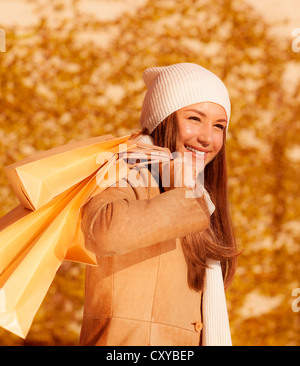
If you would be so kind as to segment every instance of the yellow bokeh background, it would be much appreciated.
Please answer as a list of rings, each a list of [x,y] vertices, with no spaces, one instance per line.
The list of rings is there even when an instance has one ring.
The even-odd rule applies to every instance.
[[[183,62],[197,63],[215,72],[227,85],[232,100],[232,113],[227,140],[229,191],[233,219],[238,245],[243,252],[239,259],[239,266],[233,283],[227,292],[228,306],[233,344],[239,346],[300,346],[300,306],[295,289],[300,288],[299,268],[300,260],[300,196],[299,191],[300,169],[300,53],[293,49],[290,35],[274,35],[270,26],[260,14],[244,0],[173,0],[109,1],[117,10],[111,18],[98,16],[104,10],[102,1],[93,1],[94,11],[83,11],[81,0],[27,1],[33,11],[33,23],[6,25],[6,52],[0,54],[0,216],[4,215],[18,204],[2,168],[33,153],[73,141],[108,133],[121,136],[139,129],[138,120],[145,89],[141,74],[145,68]],[[84,265],[65,262],[59,270],[25,341],[0,328],[0,345],[78,345],[84,298]]]

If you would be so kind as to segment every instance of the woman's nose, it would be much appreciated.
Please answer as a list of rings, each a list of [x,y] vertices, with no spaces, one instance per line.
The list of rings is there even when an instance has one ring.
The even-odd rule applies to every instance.
[[[207,125],[202,125],[197,137],[198,142],[204,145],[209,145],[212,141],[212,133],[211,126]]]

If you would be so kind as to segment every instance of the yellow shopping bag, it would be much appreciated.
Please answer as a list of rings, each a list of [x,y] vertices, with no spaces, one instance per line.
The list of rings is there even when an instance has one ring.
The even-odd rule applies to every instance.
[[[112,148],[118,148],[120,144],[126,143],[131,135],[118,138],[114,138],[111,134],[78,142],[72,143],[41,152],[9,166],[5,168],[9,181],[14,191],[23,207],[33,210],[40,208],[52,199],[89,176],[99,168],[99,164],[96,159],[101,153],[110,151],[114,153],[119,152]],[[132,142],[128,146],[135,146]]]
[[[22,246],[18,241],[12,241],[9,246],[5,246],[4,254],[9,255],[9,248],[12,252],[17,245],[20,253],[3,264],[5,268],[0,278],[0,326],[23,338],[27,335],[34,317],[48,290],[61,263],[65,259],[92,264],[96,264],[96,257],[84,248],[83,236],[80,229],[81,208],[93,194],[95,190],[100,191],[113,184],[128,173],[128,166],[121,160],[117,160],[113,157],[90,177],[86,179],[62,196],[54,200],[55,214],[51,211],[51,221],[46,223],[42,230],[35,226],[38,231],[33,233],[32,240],[23,240],[26,244]],[[35,218],[32,223],[36,225],[37,216],[45,207],[24,216],[30,226],[30,216]],[[109,178],[101,189],[98,185],[107,173]],[[22,217],[20,221],[15,222],[16,226],[25,227]],[[4,229],[5,233],[12,226],[8,226]],[[22,235],[20,239],[22,243]]]
[[[70,193],[72,199],[53,221],[26,249],[8,268],[0,277],[0,325],[6,329],[11,331],[21,337],[25,338],[35,315],[47,292],[59,267],[63,261],[69,245],[74,236],[77,222],[80,207],[94,188],[96,183],[95,176],[89,183],[83,182]]]
[[[19,206],[0,219],[0,276],[4,271],[26,248],[54,219],[65,205],[66,205],[71,196],[67,195],[73,190],[69,189],[54,200],[36,211],[31,211],[20,206]]]
[[[127,176],[129,172],[129,168],[126,163],[122,160],[115,161],[113,158],[108,163],[105,169],[103,168],[98,171],[96,175],[96,182],[97,184],[95,189],[92,193],[89,198],[96,194],[100,193],[108,187],[116,183],[121,179]],[[75,235],[73,239],[73,243],[66,253],[65,260],[82,263],[90,265],[96,265],[97,261],[95,255],[86,249],[84,245],[84,239],[83,234],[81,230],[81,216],[80,214],[77,224]]]

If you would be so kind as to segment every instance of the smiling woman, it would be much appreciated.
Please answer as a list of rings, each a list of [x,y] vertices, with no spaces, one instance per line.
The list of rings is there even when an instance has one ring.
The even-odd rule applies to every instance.
[[[217,104],[209,102],[203,102],[201,103],[186,107],[176,112],[177,116],[177,121],[179,129],[179,137],[177,145],[177,151],[183,153],[186,151],[190,151],[194,154],[204,154],[204,164],[206,165],[216,157],[223,145],[223,137],[227,124],[227,118],[226,113],[223,107]]]
[[[93,197],[83,209],[82,226],[86,245],[98,258],[99,266],[87,268],[85,309],[81,337],[81,345],[139,346],[143,345],[164,346],[231,345],[231,341],[224,289],[232,280],[236,265],[236,247],[228,207],[225,150],[224,144],[230,113],[230,102],[226,87],[218,77],[199,65],[185,63],[145,70],[144,79],[148,89],[143,103],[140,123],[144,133],[132,139],[148,144],[150,151],[154,144],[168,149],[180,156],[192,153],[196,179],[204,169],[205,183],[200,195],[192,196],[190,184],[185,182],[184,186],[175,185],[175,177],[168,188],[162,185],[162,175],[154,177],[150,162],[139,169],[139,174],[147,181],[156,181],[155,186],[135,186],[129,178],[118,187],[112,187]],[[178,165],[175,157],[171,170],[176,178]],[[198,154],[203,164],[199,164]],[[215,206],[211,202],[208,191]]]

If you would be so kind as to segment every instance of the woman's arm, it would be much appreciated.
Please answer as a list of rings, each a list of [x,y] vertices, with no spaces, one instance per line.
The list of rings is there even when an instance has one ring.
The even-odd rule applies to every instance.
[[[186,198],[189,188],[183,187],[170,190],[150,199],[140,199],[148,196],[147,191],[152,188],[144,187],[132,188],[128,183],[127,187],[112,187],[95,196],[84,206],[82,218],[82,228],[87,248],[99,256],[107,256],[117,254],[122,255],[134,250],[172,239],[185,236],[192,233],[204,230],[209,226],[209,213],[203,196],[199,198]]]

